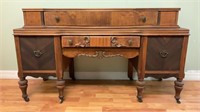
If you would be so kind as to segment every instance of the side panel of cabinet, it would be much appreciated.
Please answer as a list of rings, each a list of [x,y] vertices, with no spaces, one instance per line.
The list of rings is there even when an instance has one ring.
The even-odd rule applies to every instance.
[[[22,60],[22,64],[23,70],[54,70],[56,69],[55,64],[54,44],[54,38],[52,37],[37,37],[33,36],[35,37],[20,37],[20,49]]]
[[[148,40],[147,51],[146,70],[155,70],[153,71],[160,70],[164,70],[168,71],[179,70],[180,68],[180,63],[182,47],[183,39],[182,37],[149,37]]]

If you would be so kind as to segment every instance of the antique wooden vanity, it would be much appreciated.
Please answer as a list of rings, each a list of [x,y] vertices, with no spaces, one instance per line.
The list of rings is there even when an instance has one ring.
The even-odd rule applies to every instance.
[[[41,77],[46,80],[48,76],[56,76],[60,102],[63,102],[64,98],[64,94],[65,80],[63,79],[63,75],[66,68],[69,68],[70,77],[75,80],[74,71],[74,58],[78,56],[84,56],[100,58],[105,58],[117,56],[123,57],[128,59],[128,76],[132,81],[133,68],[134,66],[138,74],[137,89],[137,97],[139,102],[142,102],[142,95],[145,83],[144,78],[149,76],[157,78],[161,78],[176,77],[175,86],[175,99],[179,104],[180,94],[183,87],[184,70],[189,33],[188,29],[181,28],[177,25],[178,19],[179,8],[148,8],[126,9],[23,9],[24,19],[24,28],[14,29],[14,36],[16,47],[18,66],[19,86],[22,92],[22,96],[25,101],[29,101],[27,90],[28,81],[26,80],[26,76]]]

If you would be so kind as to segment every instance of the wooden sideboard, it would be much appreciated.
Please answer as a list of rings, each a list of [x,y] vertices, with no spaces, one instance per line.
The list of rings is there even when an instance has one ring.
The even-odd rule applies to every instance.
[[[184,70],[189,33],[189,29],[181,28],[177,25],[178,19],[179,8],[143,8],[131,9],[126,8],[122,9],[23,9],[24,21],[24,28],[14,29],[14,37],[15,41],[18,65],[19,86],[22,92],[22,96],[25,101],[29,101],[27,90],[28,82],[25,76],[42,77],[45,81],[50,76],[56,76],[60,102],[62,103],[64,99],[64,94],[65,81],[63,78],[64,71],[68,68],[70,76],[75,81],[74,68],[74,58],[78,56],[84,56],[102,59],[102,58],[106,58],[118,56],[123,57],[128,59],[128,76],[132,81],[133,70],[133,66],[136,70],[138,75],[137,86],[137,97],[139,102],[142,102],[142,95],[145,83],[144,80],[145,77],[153,77],[161,79],[163,78],[174,77],[178,80],[175,81],[175,99],[179,104],[180,94],[183,87]]]

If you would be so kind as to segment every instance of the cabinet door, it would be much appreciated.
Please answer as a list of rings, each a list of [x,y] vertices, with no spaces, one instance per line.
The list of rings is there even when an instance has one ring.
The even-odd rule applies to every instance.
[[[54,70],[55,68],[55,63],[54,46],[54,38],[52,37],[37,37],[33,36],[35,37],[20,37],[20,49],[22,61],[22,65],[24,70]]]
[[[179,70],[182,46],[183,38],[181,37],[149,37],[148,39],[147,52],[146,69],[147,70],[164,70],[168,71],[173,70]]]

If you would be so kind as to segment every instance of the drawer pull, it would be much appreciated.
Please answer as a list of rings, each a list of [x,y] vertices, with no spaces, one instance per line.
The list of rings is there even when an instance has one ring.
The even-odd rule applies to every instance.
[[[162,50],[161,52],[160,50],[160,55],[162,58],[166,58],[168,56],[168,52],[166,50]]]
[[[40,58],[43,53],[39,50],[34,50],[33,52],[35,57]]]
[[[88,43],[89,43],[90,39],[89,36],[85,36],[84,39],[85,42]]]
[[[74,40],[70,39],[68,41],[69,46],[72,46],[73,45],[73,41]]]
[[[140,20],[144,23],[146,22],[146,16],[140,16]]]
[[[84,41],[82,42],[78,42],[80,43],[75,44],[75,47],[89,47],[90,45],[90,37],[89,36],[85,36],[84,39]]]
[[[112,38],[111,36],[111,46],[114,47],[126,47],[124,46],[123,45],[118,43],[117,40],[117,38],[113,36]]]
[[[57,24],[58,23],[60,22],[60,17],[56,16],[55,19]]]

